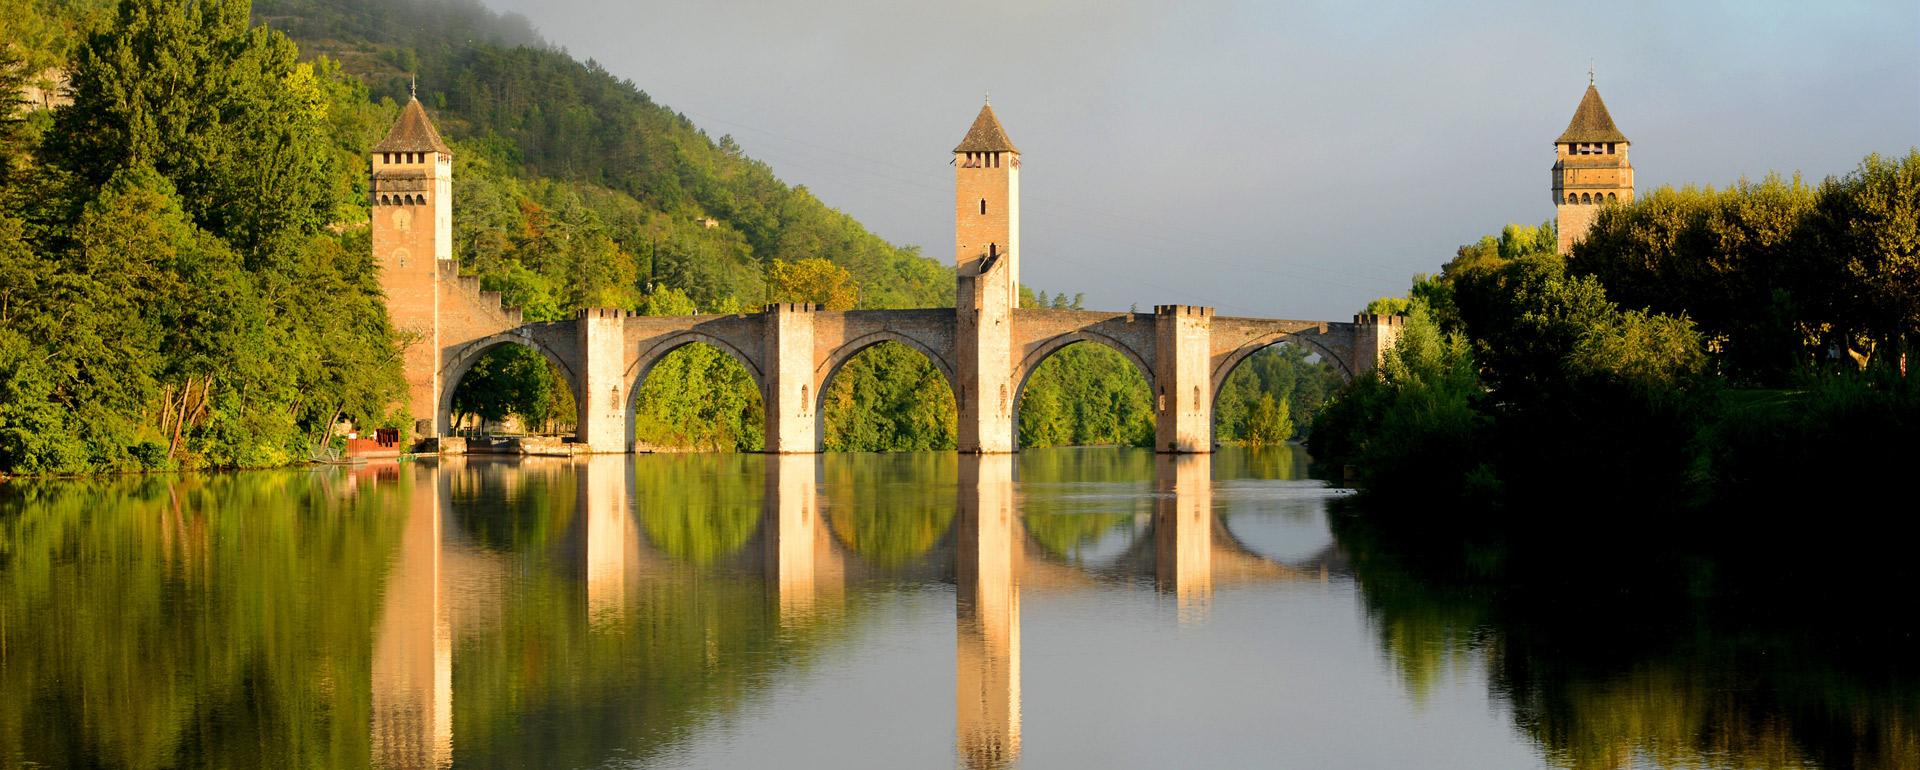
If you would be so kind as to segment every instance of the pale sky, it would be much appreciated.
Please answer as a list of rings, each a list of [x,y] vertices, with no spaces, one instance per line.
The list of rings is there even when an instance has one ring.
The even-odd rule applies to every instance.
[[[1500,2],[1453,3],[1040,1],[1000,0],[932,4],[895,0],[605,2],[601,0],[483,0],[529,18],[548,40],[631,81],[717,138],[730,133],[752,155],[888,239],[952,264],[952,151],[987,94],[1022,154],[1022,279],[1042,291],[1085,291],[1090,308],[1117,309],[1166,303],[1213,304],[1221,314],[1343,320],[1375,296],[1404,293],[1411,273],[1436,271],[1458,246],[1511,223],[1550,219],[1551,142],[1565,127],[1586,85],[1590,60],[1611,115],[1629,139],[1639,190],[1799,171],[1811,181],[1848,172],[1868,153],[1901,154],[1920,143],[1920,1]]]

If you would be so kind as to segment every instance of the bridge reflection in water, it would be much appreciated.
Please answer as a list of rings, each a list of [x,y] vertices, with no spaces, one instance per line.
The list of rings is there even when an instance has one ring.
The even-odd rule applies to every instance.
[[[882,565],[864,558],[835,534],[820,490],[821,458],[804,454],[732,458],[738,469],[764,470],[763,492],[753,533],[715,565],[727,572],[761,575],[778,629],[798,632],[844,617],[849,584],[875,577],[942,579],[950,573],[955,587],[955,745],[961,761],[971,768],[1007,767],[1021,752],[1021,592],[1083,591],[1118,582],[1148,584],[1173,599],[1181,623],[1204,619],[1216,587],[1246,582],[1325,580],[1339,558],[1330,546],[1298,567],[1277,563],[1247,549],[1213,513],[1211,461],[1207,455],[1155,455],[1152,514],[1122,554],[1102,561],[1076,564],[1047,549],[1027,532],[1015,479],[1016,455],[959,455],[953,517],[945,534],[907,565]],[[455,521],[453,497],[496,496],[522,517],[554,516],[551,505],[571,506],[560,513],[573,523],[560,553],[584,589],[579,597],[588,628],[595,634],[632,633],[633,603],[652,582],[689,580],[689,565],[657,549],[636,517],[635,464],[655,459],[598,455],[572,459],[530,459],[516,463],[452,458],[400,468],[397,480],[409,499],[405,526],[386,579],[380,620],[373,640],[371,751],[375,767],[448,767],[453,760],[453,653],[457,640],[501,630],[497,595],[515,566],[500,553],[477,547]],[[695,481],[734,485],[744,481],[722,473]]]

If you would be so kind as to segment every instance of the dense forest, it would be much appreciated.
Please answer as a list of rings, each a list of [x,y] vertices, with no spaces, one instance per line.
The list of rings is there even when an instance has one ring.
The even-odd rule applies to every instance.
[[[952,268],[880,238],[743,153],[729,136],[715,139],[632,84],[546,44],[522,18],[493,14],[468,0],[226,0],[183,5],[150,1],[32,0],[0,22],[0,94],[23,94],[0,113],[0,473],[284,465],[318,451],[343,419],[363,428],[405,426],[396,411],[397,363],[368,253],[365,154],[392,122],[413,81],[457,153],[454,248],[463,268],[534,321],[560,319],[585,306],[618,307],[654,314],[747,311],[767,302],[811,301],[837,309],[945,306],[952,302]],[[865,351],[836,376],[827,398],[827,446],[840,450],[909,450],[953,447],[954,403],[928,360],[890,342]],[[1022,444],[1147,444],[1152,431],[1144,381],[1117,352],[1078,344],[1045,363],[1023,395]],[[762,405],[746,372],[720,351],[697,344],[677,352],[644,382],[636,418],[643,443],[656,448],[759,449]],[[511,345],[496,350],[458,388],[455,407],[464,425],[495,426],[512,416],[527,430],[571,431],[572,389],[541,357]],[[1255,358],[1223,401],[1222,439],[1273,443],[1291,438],[1329,390],[1326,365],[1276,352]],[[1077,300],[1023,290],[1027,305],[1077,307]]]

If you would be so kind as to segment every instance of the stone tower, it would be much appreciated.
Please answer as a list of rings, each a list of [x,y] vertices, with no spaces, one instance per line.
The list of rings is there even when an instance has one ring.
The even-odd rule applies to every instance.
[[[434,435],[433,419],[440,400],[441,339],[438,314],[440,269],[452,261],[452,154],[432,124],[418,98],[411,98],[386,138],[373,148],[371,160],[371,241],[391,321],[406,341],[404,365],[408,382],[410,413],[418,417],[415,436]]]
[[[1632,202],[1634,194],[1633,170],[1628,159],[1629,141],[1616,126],[1591,79],[1567,129],[1556,140],[1556,161],[1552,169],[1553,181],[1552,193],[1557,212],[1558,247],[1561,254],[1569,253],[1572,245],[1583,238],[1593,225],[1598,209],[1605,204]]]
[[[956,264],[963,272],[985,260],[1000,259],[1006,263],[1012,285],[1011,304],[1017,307],[1018,298],[1019,178],[1020,155],[989,104],[984,105],[964,138],[954,151],[956,172]]]
[[[957,392],[960,414],[959,447],[962,452],[991,453],[1013,451],[1012,362],[1012,311],[1018,306],[1019,202],[1018,194],[1020,155],[989,105],[984,105],[960,144],[953,150],[956,182],[957,349],[963,375]]]

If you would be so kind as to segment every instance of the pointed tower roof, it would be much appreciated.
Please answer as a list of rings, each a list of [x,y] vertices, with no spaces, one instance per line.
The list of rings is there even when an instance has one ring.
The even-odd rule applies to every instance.
[[[1019,152],[1010,139],[989,104],[985,104],[960,144],[954,149],[954,153],[975,152]]]
[[[405,106],[401,115],[385,138],[373,148],[373,152],[435,152],[451,157],[452,153],[431,122],[419,100],[414,96]]]
[[[1595,86],[1591,82],[1565,132],[1556,140],[1556,144],[1575,143],[1603,143],[1607,142],[1624,143],[1629,141],[1614,123]]]

